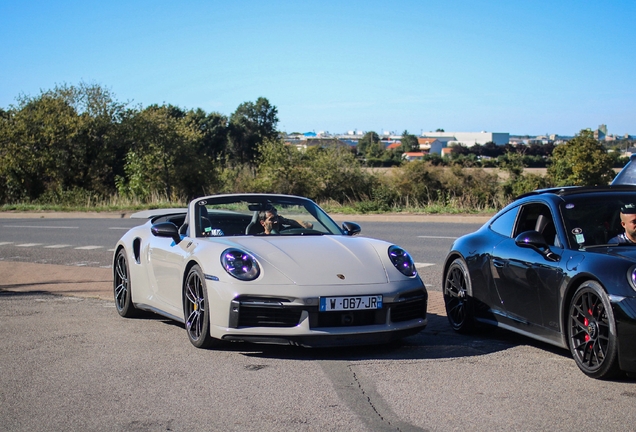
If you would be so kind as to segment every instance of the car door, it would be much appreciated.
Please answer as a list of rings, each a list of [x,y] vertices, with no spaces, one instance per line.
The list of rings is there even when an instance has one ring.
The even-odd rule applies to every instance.
[[[148,251],[148,260],[153,278],[153,285],[155,300],[166,312],[176,316],[182,316],[182,285],[184,264],[189,257],[193,248],[193,241],[187,237],[176,245],[172,239],[155,237],[149,246]]]
[[[553,312],[557,302],[558,288],[563,276],[561,257],[563,250],[556,234],[555,221],[549,207],[542,203],[531,203],[521,206],[512,236],[499,243],[493,248],[491,260],[491,272],[502,306],[507,318],[517,325],[526,325],[531,324],[556,330],[552,327],[556,324]],[[543,235],[551,253],[549,256],[531,247],[521,247],[515,241],[515,236],[528,231],[536,231]]]

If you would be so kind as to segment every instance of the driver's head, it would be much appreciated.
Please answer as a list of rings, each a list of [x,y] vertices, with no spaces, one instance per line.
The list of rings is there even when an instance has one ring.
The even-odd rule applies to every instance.
[[[259,220],[261,224],[270,223],[274,224],[279,222],[278,221],[278,215],[277,210],[274,206],[269,206],[267,209],[259,212]]]
[[[632,240],[636,239],[636,204],[630,203],[622,206],[620,210],[620,214],[621,224],[625,230],[626,233]]]

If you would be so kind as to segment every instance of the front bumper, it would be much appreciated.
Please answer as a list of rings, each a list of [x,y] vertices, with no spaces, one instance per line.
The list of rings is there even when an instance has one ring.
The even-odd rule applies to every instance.
[[[419,289],[401,293],[389,302],[385,302],[381,309],[353,311],[320,312],[317,304],[312,305],[290,302],[283,298],[248,296],[237,296],[231,303],[229,318],[229,326],[225,328],[211,327],[211,335],[224,340],[279,344],[301,345],[309,347],[351,345],[364,345],[385,343],[417,333],[425,328],[427,324],[426,314],[428,295],[423,286]]]

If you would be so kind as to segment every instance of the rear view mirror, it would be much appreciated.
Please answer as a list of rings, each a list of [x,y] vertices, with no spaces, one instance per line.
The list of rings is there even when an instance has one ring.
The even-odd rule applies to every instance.
[[[174,223],[170,222],[161,222],[163,223],[158,223],[151,226],[151,232],[154,236],[159,237],[172,238],[176,245],[182,240],[178,231],[178,227]]]
[[[361,232],[361,228],[358,224],[351,222],[343,222],[342,227],[344,234],[351,236],[358,234]]]

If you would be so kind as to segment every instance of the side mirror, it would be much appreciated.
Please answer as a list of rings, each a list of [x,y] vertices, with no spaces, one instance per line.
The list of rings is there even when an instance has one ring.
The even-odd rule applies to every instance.
[[[349,236],[353,236],[358,234],[361,232],[361,228],[358,224],[351,222],[343,222],[342,227],[344,234],[345,234]]]
[[[158,223],[151,226],[151,232],[154,236],[159,237],[172,238],[175,244],[177,244],[182,240],[178,231],[178,227],[172,222],[161,222],[163,223]]]
[[[557,261],[561,258],[551,251],[548,244],[544,239],[543,235],[533,230],[520,233],[515,239],[515,244],[520,247],[533,249],[542,255],[547,259],[551,261]]]

